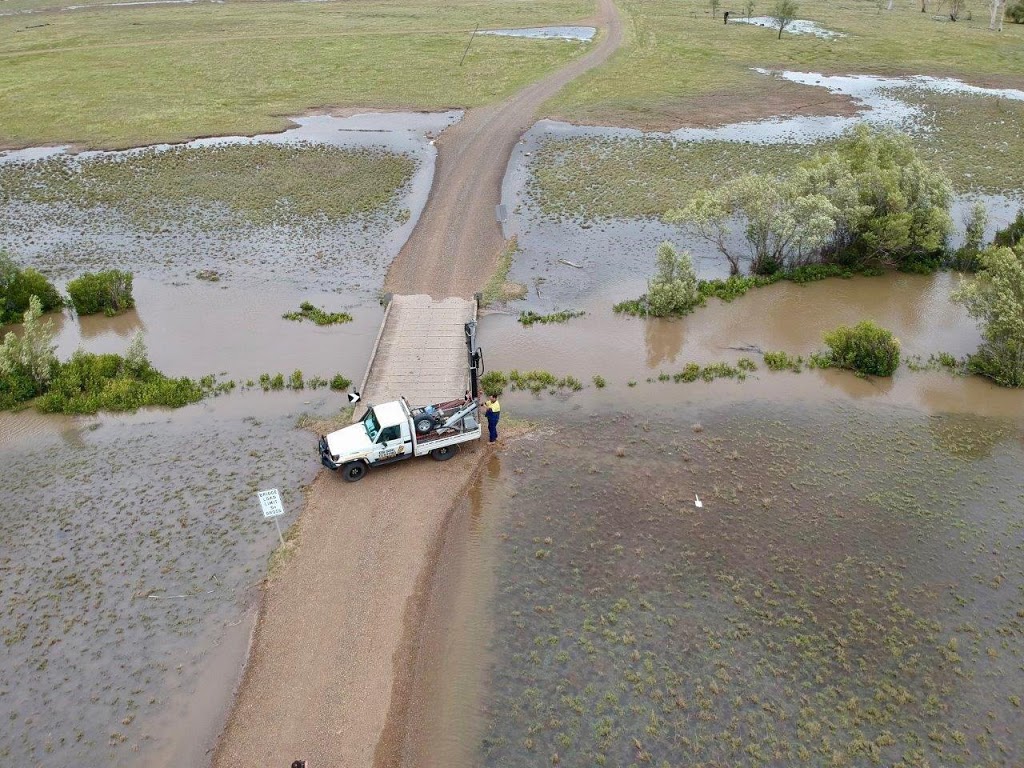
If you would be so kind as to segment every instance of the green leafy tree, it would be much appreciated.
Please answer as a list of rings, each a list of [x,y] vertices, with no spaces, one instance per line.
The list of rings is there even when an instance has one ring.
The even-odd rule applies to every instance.
[[[1024,241],[1024,208],[1017,212],[1016,219],[1004,228],[997,231],[994,240],[994,244],[998,246],[1013,247]]]
[[[0,347],[0,376],[7,382],[1,388],[9,394],[16,391],[24,395],[18,399],[23,400],[44,392],[57,365],[54,342],[55,333],[52,320],[38,321],[42,314],[42,305],[38,297],[32,295],[29,307],[23,315],[23,326],[21,336],[9,331]]]
[[[892,375],[899,366],[900,356],[900,344],[892,332],[879,326],[871,321],[863,321],[852,327],[841,326],[825,334],[824,339],[830,350],[826,357],[828,364],[835,367],[850,369],[860,374],[888,377]]]
[[[657,275],[649,282],[647,298],[649,314],[658,317],[686,314],[701,301],[697,280],[691,256],[687,251],[678,252],[670,242],[663,242],[657,248]]]
[[[731,274],[738,274],[742,253],[735,247],[731,224],[738,221],[742,226],[753,273],[767,275],[786,268],[793,268],[817,259],[817,251],[835,231],[837,211],[827,197],[817,192],[803,194],[800,186],[791,180],[758,174],[747,174],[712,191],[698,192],[686,208],[670,212],[665,216],[668,221],[683,224],[688,231],[712,243],[729,261]]]
[[[778,39],[781,39],[782,33],[789,24],[796,19],[799,8],[795,0],[776,0],[770,15],[774,21],[774,26],[779,29]]]
[[[972,272],[977,270],[979,263],[979,257],[984,245],[984,233],[987,225],[988,217],[987,210],[982,203],[976,202],[964,219],[965,232],[963,244],[953,253],[949,266],[959,270]]]
[[[910,138],[892,130],[876,131],[861,123],[843,138],[834,151],[818,155],[798,170],[798,182],[803,194],[819,193],[827,197],[839,212],[835,233],[823,253],[824,257],[848,263],[869,261],[892,267],[909,268],[923,264],[938,264],[953,226],[949,210],[953,194],[951,182],[944,173],[929,168],[917,154]]]
[[[971,316],[981,322],[983,343],[970,359],[970,367],[974,372],[989,377],[1002,386],[1024,387],[1024,246],[1019,245],[1013,249],[1005,247],[992,247],[979,256],[982,268],[972,280],[965,281],[953,296],[954,300],[964,305]]]

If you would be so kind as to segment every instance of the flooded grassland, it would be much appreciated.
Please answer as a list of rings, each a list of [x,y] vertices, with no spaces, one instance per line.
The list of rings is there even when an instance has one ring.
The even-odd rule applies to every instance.
[[[202,765],[224,722],[244,661],[268,555],[278,546],[274,526],[260,516],[255,491],[276,486],[284,495],[283,529],[298,516],[306,486],[318,470],[311,432],[297,426],[303,414],[331,417],[343,406],[343,395],[325,390],[263,393],[257,386],[179,410],[79,419],[42,416],[31,411],[0,414],[0,654],[0,763],[36,765]],[[377,301],[383,275],[426,201],[433,170],[432,136],[459,116],[449,113],[298,118],[294,131],[251,139],[207,139],[180,146],[73,155],[50,149],[8,153],[0,158],[0,247],[62,284],[85,270],[114,267],[134,271],[136,308],[115,318],[55,315],[58,353],[64,359],[76,350],[123,353],[135,332],[143,332],[153,364],[170,376],[215,374],[243,385],[265,373],[362,376],[383,312]],[[349,323],[327,327],[282,319],[303,301],[354,316]]]
[[[1024,496],[1020,484],[1024,434],[1019,421],[842,405],[799,407],[750,402],[728,406],[681,402],[650,414],[592,409],[510,444],[500,457],[500,470],[484,476],[472,517],[489,535],[476,583],[495,582],[481,616],[489,643],[471,661],[448,659],[457,680],[475,680],[464,668],[476,662],[484,671],[481,685],[447,694],[480,723],[449,764],[506,766],[559,765],[1008,765],[1020,763],[1024,642]],[[456,621],[457,632],[481,635],[479,628]]]

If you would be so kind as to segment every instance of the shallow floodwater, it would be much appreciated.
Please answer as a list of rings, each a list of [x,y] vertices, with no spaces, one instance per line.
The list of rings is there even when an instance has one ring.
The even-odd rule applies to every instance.
[[[34,413],[0,414],[0,524],[5,532],[0,544],[0,634],[4,642],[4,663],[0,668],[0,761],[5,765],[62,766],[203,765],[231,702],[254,621],[253,603],[266,570],[266,556],[278,544],[273,525],[262,518],[255,495],[258,489],[278,487],[284,497],[285,528],[300,512],[303,488],[318,471],[311,433],[294,427],[299,414],[337,411],[343,398],[336,393],[253,393],[232,395],[179,410],[80,419],[52,418],[51,430],[38,429]]]
[[[304,290],[289,283],[253,285],[199,281],[170,285],[143,278],[134,281],[135,309],[113,318],[100,315],[79,317],[69,312],[51,315],[59,332],[56,338],[58,356],[64,360],[81,347],[91,352],[123,354],[136,333],[143,333],[153,366],[169,375],[199,377],[212,373],[243,383],[264,373],[302,371],[307,378],[316,375],[328,378],[338,372],[357,382],[362,376],[383,315],[383,308],[376,302],[352,306],[336,294]],[[283,320],[283,313],[297,311],[302,301],[308,301],[331,312],[348,311],[354,319],[349,323],[320,327],[308,321]]]
[[[835,138],[861,121],[877,127],[892,127],[907,130],[920,127],[922,112],[919,107],[899,98],[900,90],[989,96],[1020,101],[1024,99],[1024,90],[976,87],[953,78],[938,78],[927,76],[901,77],[881,77],[865,75],[827,75],[811,72],[777,71],[757,68],[753,70],[767,77],[777,77],[799,84],[826,89],[835,94],[850,97],[860,108],[855,116],[803,116],[776,118],[730,124],[714,128],[682,128],[669,132],[644,132],[636,129],[612,127],[578,126],[559,121],[541,120],[526,133],[527,140],[538,135],[560,138],[589,136],[638,138],[643,136],[668,137],[683,141],[728,141],[758,144],[783,143],[813,143]]]
[[[1014,765],[1024,760],[1019,733],[1024,724],[1019,692],[1024,686],[1024,555],[1019,546],[1024,516],[1020,477],[1024,446],[1021,424],[971,415],[929,414],[896,408],[747,402],[727,405],[690,404],[650,411],[587,407],[501,449],[463,510],[462,536],[470,555],[449,568],[487,592],[468,613],[451,613],[449,649],[420,695],[436,698],[410,742],[406,765],[491,766],[896,764],[921,765]],[[466,636],[485,642],[480,648],[462,644]]]
[[[487,30],[481,31],[477,34],[540,39],[558,39],[587,42],[593,39],[596,32],[595,27],[577,26],[553,26],[549,27]]]
[[[814,21],[806,20],[792,20],[787,25],[783,34],[810,35],[829,40],[845,37],[845,34],[824,28]],[[774,18],[766,16],[752,17],[740,17],[732,16],[730,20],[736,23],[741,23],[771,28],[778,32],[778,26]]]

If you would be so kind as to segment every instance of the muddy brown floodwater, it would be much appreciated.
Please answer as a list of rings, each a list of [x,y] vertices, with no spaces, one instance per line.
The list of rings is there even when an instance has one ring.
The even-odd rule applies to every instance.
[[[491,463],[460,512],[435,594],[418,682],[420,722],[406,744],[408,766],[766,765],[1015,765],[1024,760],[1019,733],[1024,724],[1019,690],[1024,689],[1024,497],[1020,483],[1024,441],[1021,421],[845,403],[801,405],[756,402],[678,404],[652,413],[588,405],[507,446]],[[430,633],[443,627],[444,643]]]

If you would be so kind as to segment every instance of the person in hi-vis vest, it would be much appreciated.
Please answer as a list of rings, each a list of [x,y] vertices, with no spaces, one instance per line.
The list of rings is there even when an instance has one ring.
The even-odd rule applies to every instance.
[[[497,439],[497,426],[500,416],[500,412],[501,408],[500,403],[496,395],[491,395],[484,406],[488,424],[489,436],[489,442],[494,443]]]

